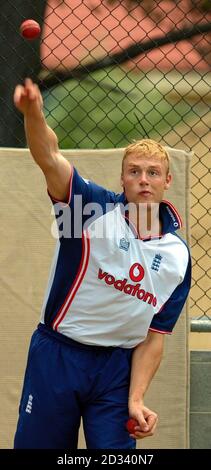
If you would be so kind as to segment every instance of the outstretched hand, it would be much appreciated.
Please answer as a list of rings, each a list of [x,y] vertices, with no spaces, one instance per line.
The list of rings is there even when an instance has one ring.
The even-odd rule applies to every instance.
[[[33,114],[34,117],[39,116],[43,106],[43,101],[41,93],[38,86],[34,83],[32,81],[30,78],[26,78],[24,84],[25,85],[17,85],[14,92],[14,103],[18,110],[24,115],[29,114]]]

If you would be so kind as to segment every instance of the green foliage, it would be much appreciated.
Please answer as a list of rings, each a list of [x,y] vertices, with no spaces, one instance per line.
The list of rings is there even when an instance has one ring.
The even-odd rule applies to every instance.
[[[120,68],[113,68],[106,71],[101,70],[80,81],[71,79],[45,93],[44,97],[45,113],[48,123],[55,131],[59,139],[60,148],[100,148],[123,147],[133,140],[143,137],[157,138],[165,135],[185,118],[185,123],[193,115],[191,106],[182,98],[175,106],[169,99],[169,89],[174,88],[161,78],[157,83],[150,75],[129,73]],[[160,82],[164,83],[163,89]]]

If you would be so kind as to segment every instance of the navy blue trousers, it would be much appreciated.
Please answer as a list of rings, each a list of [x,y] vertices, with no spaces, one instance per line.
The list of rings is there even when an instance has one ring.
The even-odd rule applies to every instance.
[[[41,326],[33,334],[30,346],[19,412],[19,418],[15,437],[14,448],[59,449],[76,449],[78,442],[78,433],[82,417],[87,449],[135,449],[135,440],[130,438],[125,426],[128,416],[128,397],[132,350],[119,348],[88,346],[71,340],[67,342],[59,339],[62,335],[52,333]]]

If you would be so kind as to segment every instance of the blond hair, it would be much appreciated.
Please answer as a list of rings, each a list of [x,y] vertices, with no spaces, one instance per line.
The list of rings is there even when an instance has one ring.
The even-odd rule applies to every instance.
[[[122,163],[122,171],[123,173],[124,162],[128,155],[132,153],[136,153],[138,155],[146,157],[151,157],[161,159],[165,161],[166,162],[167,172],[168,175],[169,169],[170,159],[169,154],[165,148],[162,145],[155,141],[151,139],[141,139],[127,146],[124,153]]]

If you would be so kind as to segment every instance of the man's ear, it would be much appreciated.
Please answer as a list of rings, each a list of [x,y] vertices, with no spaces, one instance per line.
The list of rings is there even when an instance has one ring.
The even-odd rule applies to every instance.
[[[166,180],[164,185],[164,189],[167,190],[168,190],[172,182],[172,176],[169,172],[167,176],[166,175]]]

